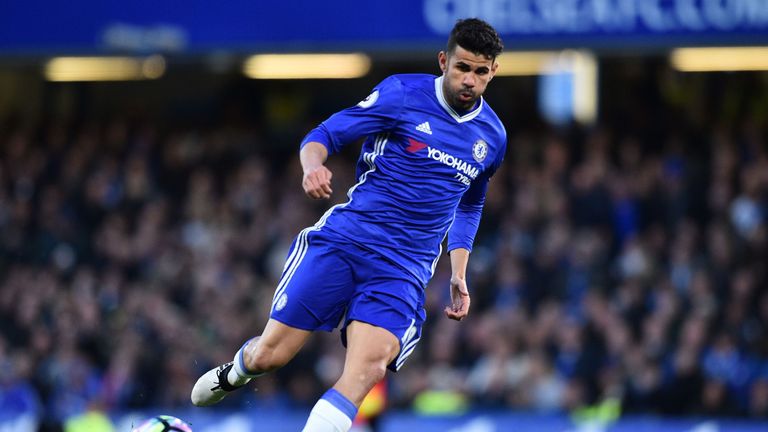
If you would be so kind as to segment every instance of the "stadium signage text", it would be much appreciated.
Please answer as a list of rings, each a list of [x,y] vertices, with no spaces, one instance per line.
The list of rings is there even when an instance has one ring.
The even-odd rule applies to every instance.
[[[138,0],[131,2],[106,2],[102,0],[80,0],[75,11],[68,2],[44,1],[46,14],[51,20],[41,20],[38,2],[0,0],[5,8],[0,15],[0,54],[20,54],[71,55],[117,53],[135,53],[141,55],[156,53],[216,54],[227,53],[273,52],[355,51],[430,52],[443,44],[456,19],[474,16],[486,19],[494,25],[510,48],[523,49],[612,46],[623,49],[629,44],[663,48],[687,44],[710,44],[764,46],[768,44],[768,0],[390,0],[376,3],[378,7],[362,7],[359,0],[272,2],[255,2],[251,0],[228,0],[225,7],[208,0],[186,0],[182,9],[172,0]],[[78,25],[65,25],[75,19]],[[273,17],[291,17],[277,20]]]
[[[768,30],[768,0],[424,0],[423,7],[425,21],[432,30],[440,34],[448,33],[458,17],[477,16],[488,20],[501,34],[624,33],[724,32],[738,30]]]

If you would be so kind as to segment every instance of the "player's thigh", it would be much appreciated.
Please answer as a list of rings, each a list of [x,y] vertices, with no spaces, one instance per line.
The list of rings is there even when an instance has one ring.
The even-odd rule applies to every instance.
[[[385,376],[387,367],[396,357],[399,350],[399,341],[389,330],[359,321],[350,321],[345,330],[347,345],[347,351],[342,375],[334,387],[356,405],[360,405],[368,392]]]
[[[399,341],[391,331],[371,324],[359,321],[351,321],[346,328],[347,350],[346,360],[347,364],[368,364],[374,362],[383,362],[384,367],[393,361],[398,355],[400,348]]]

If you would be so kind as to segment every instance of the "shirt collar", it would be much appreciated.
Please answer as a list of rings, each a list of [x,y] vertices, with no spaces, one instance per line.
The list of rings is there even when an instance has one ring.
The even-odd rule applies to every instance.
[[[459,115],[447,102],[443,93],[443,76],[440,76],[435,79],[435,91],[438,101],[445,111],[458,122],[461,123],[474,119],[481,111],[484,105],[484,98],[480,97],[477,107],[473,110],[463,115]]]

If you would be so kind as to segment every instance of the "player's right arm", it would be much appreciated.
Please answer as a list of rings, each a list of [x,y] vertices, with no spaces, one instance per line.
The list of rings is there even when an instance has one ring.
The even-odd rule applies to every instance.
[[[302,187],[307,195],[314,199],[326,199],[330,198],[332,192],[331,185],[332,173],[324,164],[328,155],[328,149],[322,144],[315,141],[311,141],[303,145],[300,154],[300,160],[303,171]]]
[[[400,115],[404,104],[404,96],[402,82],[396,77],[389,77],[377,85],[369,96],[356,105],[336,113],[307,134],[301,144],[300,160],[304,175],[301,184],[308,196],[315,199],[331,198],[331,171],[323,165],[329,154],[336,153],[344,146],[365,136],[386,131],[392,128]]]
[[[302,147],[311,142],[319,142],[327,148],[329,154],[334,154],[346,145],[356,141],[363,137],[388,131],[394,127],[403,109],[405,96],[402,82],[395,76],[391,76],[377,85],[368,97],[356,105],[335,113],[306,135],[302,143]]]
[[[361,137],[390,130],[398,119],[404,104],[404,94],[401,81],[396,77],[389,77],[376,86],[368,97],[356,105],[336,113],[308,133],[301,143],[300,161],[304,172],[302,183],[305,193],[313,199],[327,199],[332,194],[331,181],[332,173],[323,165],[328,156],[340,150],[343,146],[355,141]]]

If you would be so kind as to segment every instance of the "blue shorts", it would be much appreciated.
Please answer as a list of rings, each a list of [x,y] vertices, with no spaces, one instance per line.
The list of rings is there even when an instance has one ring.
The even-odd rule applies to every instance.
[[[346,346],[345,329],[352,320],[363,322],[386,329],[397,337],[400,342],[400,354],[388,367],[396,372],[412,352],[420,338],[422,325],[426,317],[424,306],[424,291],[419,282],[405,271],[374,252],[346,242],[331,240],[327,234],[309,227],[301,232],[291,247],[282,275],[274,296],[270,317],[292,327],[312,331],[319,330],[330,331],[341,326],[342,342]]]

